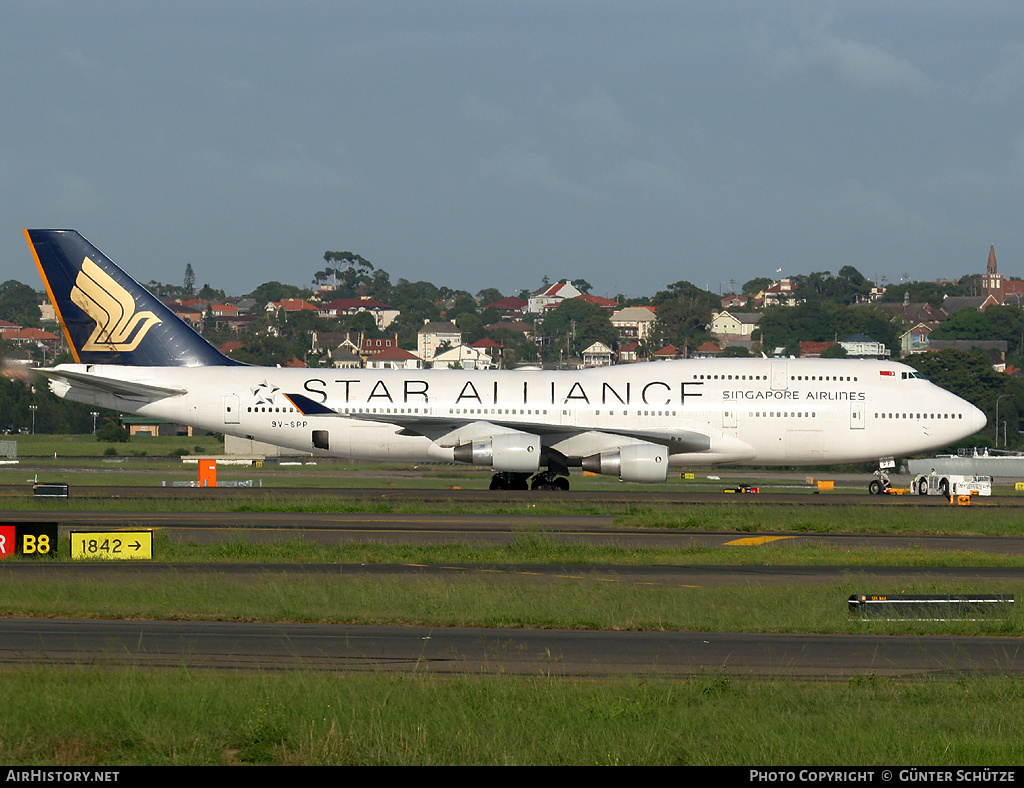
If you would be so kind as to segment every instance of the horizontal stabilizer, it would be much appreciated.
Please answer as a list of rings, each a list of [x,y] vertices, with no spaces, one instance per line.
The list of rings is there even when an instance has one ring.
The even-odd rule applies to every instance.
[[[101,392],[131,399],[156,400],[186,394],[187,390],[178,388],[164,387],[89,374],[64,370],[57,368],[35,368],[34,372],[52,381],[62,382],[75,387],[92,389]]]

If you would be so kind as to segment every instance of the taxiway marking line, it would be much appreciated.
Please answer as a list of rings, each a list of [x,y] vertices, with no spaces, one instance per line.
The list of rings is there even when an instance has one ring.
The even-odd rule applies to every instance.
[[[743,538],[723,543],[727,546],[756,546],[779,540],[798,538],[794,536],[764,536],[760,537]]]

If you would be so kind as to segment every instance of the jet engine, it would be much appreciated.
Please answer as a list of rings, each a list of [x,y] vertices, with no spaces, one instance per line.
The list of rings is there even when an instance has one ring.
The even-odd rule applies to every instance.
[[[603,452],[584,458],[581,463],[584,470],[605,475],[617,475],[623,481],[650,483],[664,482],[667,478],[668,464],[668,450],[664,446],[646,443],[623,446],[616,450]]]
[[[541,456],[540,436],[523,433],[508,433],[495,435],[487,439],[459,445],[454,448],[454,457],[456,461],[478,465],[491,466],[494,471],[532,474],[539,471]]]

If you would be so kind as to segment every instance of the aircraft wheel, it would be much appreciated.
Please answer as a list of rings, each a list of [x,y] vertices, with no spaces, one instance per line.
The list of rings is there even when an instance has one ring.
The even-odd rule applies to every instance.
[[[869,493],[875,495],[879,495],[883,493],[883,485],[881,481],[875,479],[870,482],[868,487]]]
[[[555,481],[554,488],[559,490],[566,491],[570,490],[570,484],[568,478],[562,477],[558,477]]]

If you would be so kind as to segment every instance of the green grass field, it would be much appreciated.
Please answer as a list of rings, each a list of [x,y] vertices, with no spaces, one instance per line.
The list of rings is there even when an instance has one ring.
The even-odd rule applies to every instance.
[[[930,766],[1017,766],[1024,758],[1019,719],[1024,685],[1018,678],[911,682],[866,676],[838,683],[749,682],[714,673],[688,680],[636,679],[585,681],[501,676],[443,678],[415,675],[341,675],[307,672],[241,675],[182,670],[53,670],[26,668],[4,674],[6,697],[0,724],[0,760],[9,766],[232,765],[561,765]]]
[[[738,679],[715,672],[688,680],[628,679],[577,680],[502,675],[447,678],[426,675],[332,674],[304,671],[245,675],[196,670],[63,668],[24,664],[3,667],[8,700],[0,720],[0,762],[11,765],[110,766],[140,764],[392,764],[757,765],[1016,765],[1024,759],[1019,713],[1024,679],[957,676],[912,681],[862,675],[846,681],[808,683]],[[170,572],[160,577],[33,580],[0,574],[0,610],[4,616],[130,617],[536,627],[778,632],[871,632],[877,634],[1022,636],[1024,619],[1017,610],[996,621],[943,624],[916,622],[867,623],[849,618],[844,599],[861,588],[849,578],[822,585],[746,585],[712,588],[642,586],[603,576],[525,580],[513,572],[461,572],[451,579],[299,578],[271,573],[251,578]],[[299,539],[264,546],[238,540],[215,546],[178,544],[158,535],[158,560],[169,562],[511,564],[739,564],[748,563],[919,566],[1020,566],[1020,556],[924,550],[857,550],[773,544],[754,548],[635,549],[560,545],[528,525],[530,515],[563,512],[564,503],[540,500],[533,504],[460,507],[467,511],[522,514],[525,532],[506,546],[318,545]],[[574,507],[574,513],[613,515],[624,526],[752,532],[1018,535],[1020,518],[1016,511],[981,507],[927,508],[852,506],[836,511],[804,506],[737,505]],[[307,486],[309,494],[293,497],[253,494],[217,503],[230,511],[452,511],[444,504],[343,501],[315,490],[341,484],[381,486],[381,479],[412,486],[481,486],[487,475],[478,471],[326,463],[261,469],[266,486]],[[36,458],[22,460],[52,482],[65,473],[72,484],[158,485],[161,478],[194,478],[196,470],[164,455],[199,443],[194,439],[146,439],[117,447],[148,453],[105,464],[93,441],[38,438]],[[210,509],[185,500],[35,502],[27,496],[3,498],[0,505],[59,512],[74,509]],[[900,592],[936,593],[967,590],[926,579],[900,585]],[[0,484],[24,484],[35,472],[20,466],[0,469]],[[250,479],[255,468],[220,469],[219,474]],[[1019,584],[1003,582],[985,591],[1020,594]],[[615,480],[573,478],[583,484],[615,484]]]

